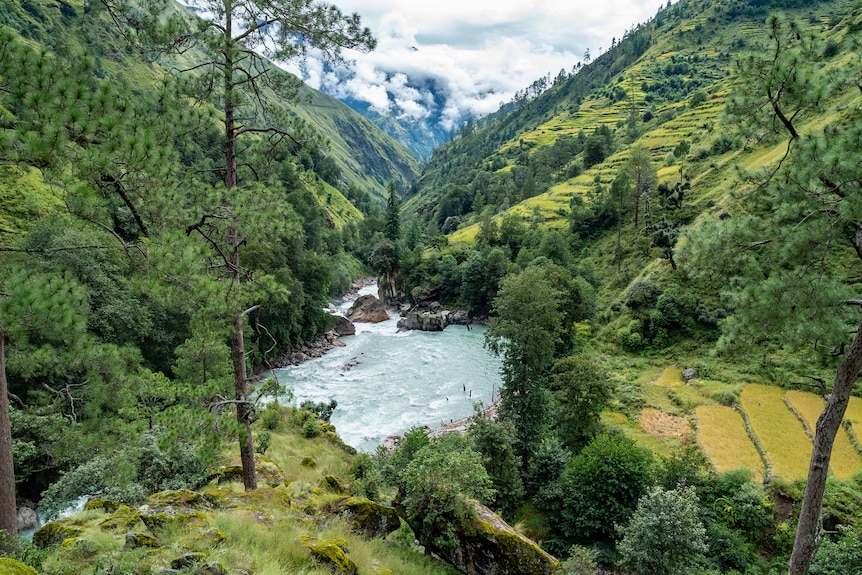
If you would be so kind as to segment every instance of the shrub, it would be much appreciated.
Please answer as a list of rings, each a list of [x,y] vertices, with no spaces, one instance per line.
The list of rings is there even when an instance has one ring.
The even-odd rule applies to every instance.
[[[633,283],[627,291],[624,302],[626,306],[634,311],[651,308],[655,305],[662,291],[658,284],[648,279],[640,279]]]
[[[308,418],[302,426],[302,430],[304,437],[309,438],[315,437],[318,433],[318,421],[314,418]]]
[[[281,423],[282,411],[280,405],[274,401],[267,404],[260,414],[260,421],[264,428],[271,431],[274,431],[278,429]]]

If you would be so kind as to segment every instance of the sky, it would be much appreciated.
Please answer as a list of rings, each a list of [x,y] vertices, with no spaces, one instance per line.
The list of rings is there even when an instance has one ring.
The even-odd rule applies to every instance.
[[[331,70],[312,54],[303,65],[293,64],[287,67],[312,87],[343,99],[350,98],[366,103],[376,112],[422,122],[435,115],[446,129],[457,126],[469,116],[480,117],[497,110],[501,104],[542,76],[549,74],[554,77],[563,69],[569,72],[584,56],[586,49],[594,57],[608,49],[613,38],[620,39],[628,29],[651,18],[668,0],[328,0],[346,13],[358,13],[377,39],[377,49],[368,54],[345,53],[354,63],[350,70]]]

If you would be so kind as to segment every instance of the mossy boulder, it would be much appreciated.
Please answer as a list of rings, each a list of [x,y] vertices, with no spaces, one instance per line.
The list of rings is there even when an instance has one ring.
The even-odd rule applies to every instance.
[[[346,494],[349,492],[343,482],[340,478],[330,475],[326,475],[321,481],[321,486],[325,489],[333,493],[338,494]]]
[[[457,534],[460,544],[456,547],[438,547],[430,543],[431,548],[426,550],[434,553],[466,575],[551,575],[557,572],[559,561],[544,551],[534,542],[516,531],[486,507],[475,504],[476,516],[466,528],[460,528]],[[422,533],[422,525],[412,526],[421,541],[433,542],[434,534]]]
[[[301,466],[310,469],[314,469],[317,465],[315,460],[311,457],[305,456],[301,461]]]
[[[299,543],[310,550],[312,556],[319,561],[332,567],[336,573],[348,575],[358,575],[358,570],[356,564],[348,557],[348,546],[346,541],[340,538],[326,539],[320,539],[305,537],[299,538]]]
[[[391,569],[377,565],[373,565],[371,569],[374,575],[394,575],[394,573]]]
[[[242,480],[242,469],[241,465],[230,465],[220,467],[209,476],[209,481],[216,480],[219,484],[233,482]]]
[[[160,529],[169,525],[178,526],[194,522],[201,523],[206,520],[206,515],[200,511],[170,507],[161,507],[153,509],[142,508],[140,517],[145,526],[152,531]]]
[[[400,527],[400,517],[394,508],[384,506],[365,498],[351,497],[342,502],[339,507],[352,521],[352,529],[357,532],[370,538],[377,537],[384,537]]]
[[[105,498],[100,498],[89,499],[84,506],[84,510],[96,510],[101,509],[108,513],[113,513],[122,507],[127,507],[119,502]]]
[[[100,523],[101,530],[127,529],[142,519],[139,511],[132,509],[125,505],[120,505],[109,517]]]
[[[53,545],[61,544],[68,539],[77,537],[84,531],[79,527],[66,524],[61,521],[56,521],[47,524],[39,529],[34,533],[32,541],[36,547],[41,549]]]
[[[192,507],[211,507],[211,502],[199,492],[185,489],[173,490],[159,492],[152,495],[147,499],[147,504],[151,507],[165,507],[169,506]]]
[[[14,559],[2,557],[0,557],[0,572],[4,575],[39,575],[37,571],[31,567]]]
[[[146,548],[154,548],[158,547],[158,543],[154,536],[144,533],[133,532],[129,531],[125,537],[125,548],[129,549]]]
[[[206,557],[203,553],[197,552],[190,552],[182,555],[171,561],[171,568],[176,569],[184,569],[196,566],[204,561]]]

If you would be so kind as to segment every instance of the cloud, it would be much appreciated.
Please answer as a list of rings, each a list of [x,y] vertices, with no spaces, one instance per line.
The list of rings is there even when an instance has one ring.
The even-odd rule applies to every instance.
[[[480,116],[496,111],[501,102],[510,100],[515,92],[528,86],[539,77],[549,74],[553,77],[562,69],[570,71],[588,48],[595,57],[600,48],[608,49],[612,38],[621,38],[626,30],[654,15],[665,2],[660,0],[605,0],[585,4],[559,0],[441,0],[407,3],[402,0],[334,0],[345,13],[358,12],[378,39],[377,49],[369,54],[346,54],[356,61],[351,69],[328,70],[313,54],[301,69],[301,77],[312,86],[344,99],[349,98],[363,102],[377,112],[420,121],[438,118],[445,129],[456,127],[468,116]]]

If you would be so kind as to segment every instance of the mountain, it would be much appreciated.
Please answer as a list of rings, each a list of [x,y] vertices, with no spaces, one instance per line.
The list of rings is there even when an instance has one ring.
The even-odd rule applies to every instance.
[[[669,181],[681,166],[671,153],[682,139],[692,145],[685,170],[697,183],[698,195],[711,196],[720,192],[706,189],[727,177],[728,161],[735,150],[721,129],[720,114],[729,88],[734,57],[762,33],[763,23],[771,11],[781,9],[822,26],[824,35],[850,11],[854,3],[841,1],[764,0],[756,2],[692,0],[664,8],[653,19],[630,30],[619,43],[573,75],[560,79],[537,97],[516,102],[514,111],[501,111],[476,122],[476,128],[435,151],[412,190],[405,209],[426,221],[434,220],[445,234],[462,225],[452,240],[473,240],[480,217],[474,206],[498,214],[508,211],[523,218],[535,212],[550,226],[567,226],[573,198],[586,198],[597,183],[608,186],[634,144],[644,146],[659,169],[659,178]],[[610,132],[598,158],[585,159],[584,148],[587,138],[603,126]]]

